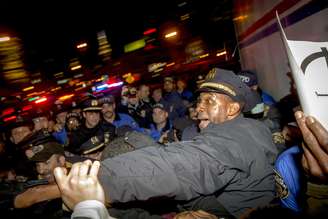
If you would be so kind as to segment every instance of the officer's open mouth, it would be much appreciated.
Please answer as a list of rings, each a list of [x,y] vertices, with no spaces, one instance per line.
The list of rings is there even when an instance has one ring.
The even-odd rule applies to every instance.
[[[200,123],[199,121],[199,128],[202,129],[207,127],[210,122],[208,119],[199,119]]]

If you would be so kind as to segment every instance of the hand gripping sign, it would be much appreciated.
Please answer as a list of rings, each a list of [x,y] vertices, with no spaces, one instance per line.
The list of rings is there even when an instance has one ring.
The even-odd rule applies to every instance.
[[[306,115],[310,115],[316,117],[327,130],[328,128],[328,42],[291,41],[287,39],[284,31],[280,22],[280,19],[276,11],[276,15],[281,35],[287,54],[292,72],[293,77],[295,81],[298,94],[301,104],[303,110]]]

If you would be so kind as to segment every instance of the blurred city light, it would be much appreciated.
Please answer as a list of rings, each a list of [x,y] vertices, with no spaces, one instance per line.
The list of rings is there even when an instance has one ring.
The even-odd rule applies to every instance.
[[[51,89],[51,92],[53,92],[61,89],[61,87],[58,87]]]
[[[153,28],[149,29],[143,32],[144,35],[148,35],[156,32],[158,30],[156,28]]]
[[[102,90],[100,89],[108,88],[108,85],[106,84],[102,84],[104,85],[97,86],[97,90]]]
[[[46,99],[48,98],[44,97],[42,98],[41,98],[35,101],[36,104],[42,103],[48,100]]]
[[[165,66],[168,67],[175,65],[175,62],[172,62],[168,64]]]
[[[28,101],[31,102],[40,98],[41,97],[38,96],[30,98],[29,97]]]
[[[124,51],[125,53],[134,51],[139,49],[145,47],[146,44],[145,39],[141,39],[136,41],[135,41],[125,45],[124,47]]]
[[[32,80],[31,79],[31,84],[36,84],[42,82],[42,79],[40,78]]]
[[[72,72],[73,71],[81,68],[83,66],[80,65],[78,65],[71,68]]]
[[[199,58],[204,58],[209,56],[209,53],[205,53],[207,54],[200,55]]]
[[[14,108],[10,108],[3,110],[3,111],[1,115],[1,117],[8,115],[9,115],[15,112]]]
[[[23,89],[24,92],[34,89],[34,86],[29,86],[31,87],[27,87]]]
[[[0,36],[0,57],[1,73],[3,77],[8,84],[25,83],[29,81],[29,74],[25,71],[24,64],[24,52],[22,42],[18,37],[15,37],[3,36],[3,34],[1,38]]]
[[[27,97],[37,95],[39,94],[36,92],[32,92],[34,93],[27,94]]]
[[[108,41],[107,36],[105,31],[104,30],[97,33],[98,49],[98,54],[101,58],[103,61],[107,61],[107,60],[111,59],[111,55],[112,51],[111,45]]]
[[[165,35],[165,38],[169,38],[177,35],[177,32],[175,31],[170,33],[169,33]]]
[[[117,82],[115,83],[110,84],[109,83],[108,88],[115,87],[123,85],[123,82]]]
[[[14,114],[13,116],[5,118],[4,121],[5,122],[10,121],[16,119],[16,116]]]
[[[56,77],[56,78],[64,76],[64,72],[59,72],[53,75]]]
[[[75,95],[73,94],[68,94],[70,95],[65,95],[58,98],[58,100],[63,101],[64,101],[73,97]]]
[[[70,79],[65,79],[57,81],[57,83],[58,85],[67,83],[67,81],[68,83]]]
[[[215,55],[218,56],[226,55],[228,53],[225,51],[223,51],[218,53]]]
[[[182,7],[186,5],[187,5],[187,1],[186,3],[185,1],[180,3],[179,2],[178,7]]]
[[[0,37],[0,42],[5,42],[10,41],[10,37],[6,36],[4,37]]]
[[[24,106],[22,109],[22,111],[27,111],[32,109],[33,107],[30,105],[26,105],[28,106]]]
[[[78,49],[82,48],[87,47],[87,43],[80,43],[82,44],[78,44],[77,47]]]
[[[78,78],[83,77],[83,74],[76,74],[78,75],[74,75],[73,78]]]
[[[180,20],[182,21],[186,20],[190,18],[189,14],[187,12],[187,14],[180,16]]]
[[[245,19],[249,16],[245,15],[241,15],[239,16],[238,16],[234,18],[233,17],[233,21],[240,21]]]

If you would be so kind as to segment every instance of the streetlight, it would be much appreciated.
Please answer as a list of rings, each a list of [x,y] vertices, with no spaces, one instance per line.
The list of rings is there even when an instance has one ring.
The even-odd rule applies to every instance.
[[[225,51],[219,52],[215,55],[217,56],[222,56],[227,54],[228,53],[224,50]]]
[[[87,43],[80,43],[82,44],[78,44],[77,47],[79,49],[86,47],[87,47]]]
[[[80,65],[78,65],[71,68],[72,72],[73,71],[81,68],[83,66]]]
[[[5,42],[10,41],[11,38],[8,36],[4,36],[6,37],[0,37],[0,42]]]
[[[165,35],[165,38],[168,38],[173,37],[177,35],[177,32],[175,31],[173,32],[171,32]]]

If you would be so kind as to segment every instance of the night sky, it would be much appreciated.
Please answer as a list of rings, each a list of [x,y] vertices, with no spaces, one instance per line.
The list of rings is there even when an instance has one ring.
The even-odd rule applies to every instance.
[[[205,36],[210,44],[220,42],[222,36],[221,23],[214,22],[213,19],[222,17],[231,7],[231,1],[211,1],[207,0],[201,1],[186,1],[189,3],[183,7],[177,7],[183,0],[159,0],[147,1],[143,0],[133,1],[124,0],[108,1],[91,0],[89,1],[58,1],[48,0],[42,1],[7,0],[1,1],[0,14],[0,28],[6,31],[6,27],[16,32],[23,41],[25,54],[30,70],[36,69],[43,64],[55,60],[55,67],[61,68],[70,58],[74,56],[75,46],[78,42],[85,40],[92,46],[97,44],[96,39],[96,32],[105,29],[113,49],[113,54],[114,58],[122,55],[124,44],[139,39],[146,28],[156,27],[164,22],[171,20],[177,20],[184,11],[188,12],[192,12],[194,17],[192,29],[196,34],[200,33]],[[230,37],[231,33],[227,33],[226,39]]]

